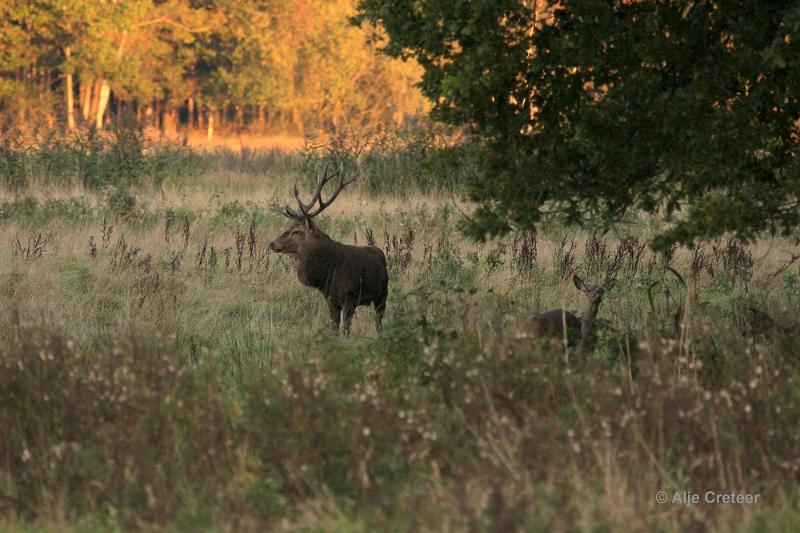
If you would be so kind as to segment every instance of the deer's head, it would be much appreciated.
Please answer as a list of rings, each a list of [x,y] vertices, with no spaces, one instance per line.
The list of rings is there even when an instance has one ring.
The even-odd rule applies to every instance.
[[[284,206],[283,214],[294,221],[291,227],[269,244],[269,249],[279,253],[295,256],[311,243],[317,241],[322,234],[313,222],[313,218],[320,214],[323,210],[330,206],[344,188],[355,180],[353,179],[348,181],[340,180],[337,188],[327,201],[322,200],[322,190],[327,183],[340,174],[341,169],[329,174],[327,165],[322,176],[317,173],[316,189],[310,202],[306,203],[301,200],[297,185],[294,186],[294,195],[298,205],[297,211],[289,206]]]
[[[609,291],[614,287],[616,280],[610,277],[600,286],[588,286],[579,276],[575,275],[573,281],[577,289],[583,293],[585,298],[585,302],[582,319],[585,322],[591,322],[596,315],[605,292]]]
[[[269,249],[276,252],[293,256],[298,254],[300,249],[307,243],[309,239],[313,239],[319,235],[319,230],[310,220],[303,222],[298,221],[269,244]]]

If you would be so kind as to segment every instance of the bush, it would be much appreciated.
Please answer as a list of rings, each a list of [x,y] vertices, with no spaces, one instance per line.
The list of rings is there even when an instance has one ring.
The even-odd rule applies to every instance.
[[[315,170],[327,164],[342,168],[348,176],[359,175],[358,187],[372,195],[385,194],[402,195],[412,190],[426,193],[440,191],[457,193],[470,174],[475,171],[475,159],[478,149],[455,130],[424,120],[410,120],[402,124],[389,123],[373,131],[365,133],[343,129],[335,130],[325,135],[318,134],[309,136],[302,151],[304,175],[313,176]]]
[[[63,497],[68,512],[80,515],[102,509],[116,513],[123,523],[133,524],[173,516],[180,507],[184,491],[195,500],[211,502],[230,471],[233,458],[228,435],[231,421],[212,374],[188,364],[188,355],[158,334],[148,335],[132,330],[127,338],[96,343],[89,350],[70,339],[38,326],[17,323],[5,325],[3,354],[0,360],[0,388],[4,391],[0,407],[0,455],[7,458],[0,492],[24,515],[34,515],[48,497]]]
[[[21,135],[4,135],[0,144],[0,183],[11,191],[20,191],[32,186],[44,184],[63,185],[81,185],[88,189],[99,190],[107,186],[128,187],[144,184],[160,186],[166,178],[176,178],[196,175],[202,162],[187,148],[164,144],[149,146],[142,127],[129,120],[122,120],[113,123],[107,132],[101,134],[94,129],[83,130],[74,136],[67,137],[51,132],[39,138],[24,140]]]
[[[4,134],[0,136],[0,180],[5,187],[12,191],[17,191],[25,187],[27,183],[26,176],[26,161],[30,155],[24,144],[20,135]]]

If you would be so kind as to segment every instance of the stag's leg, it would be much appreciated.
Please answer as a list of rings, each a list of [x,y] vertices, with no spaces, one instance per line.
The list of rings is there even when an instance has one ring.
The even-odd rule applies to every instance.
[[[348,302],[343,307],[344,322],[343,325],[343,333],[349,336],[352,319],[354,315],[356,306],[354,303]]]
[[[385,297],[380,301],[374,302],[375,311],[376,313],[375,318],[375,322],[376,330],[379,334],[382,330],[382,320],[384,315],[386,304],[386,299]]]
[[[331,327],[334,334],[338,334],[339,331],[342,308],[332,301],[329,301],[329,309],[331,321]]]

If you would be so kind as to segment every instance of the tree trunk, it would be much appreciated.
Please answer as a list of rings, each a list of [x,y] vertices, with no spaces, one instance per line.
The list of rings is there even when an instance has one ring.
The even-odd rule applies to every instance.
[[[197,127],[196,107],[194,97],[189,97],[187,101],[187,111],[188,115],[187,124],[187,129],[192,129]]]
[[[96,123],[96,119],[101,90],[102,81],[103,80],[99,79],[94,81],[91,93],[91,104],[87,120],[94,120]]]
[[[103,120],[108,103],[110,94],[110,87],[107,81],[103,80],[100,86],[96,117],[96,128],[101,131],[103,127]]]
[[[162,109],[162,130],[163,128],[162,136],[169,138],[174,138],[177,133],[177,118],[175,109],[169,104],[164,103]]]
[[[235,106],[234,110],[235,114],[235,126],[238,133],[241,133],[244,127],[244,112],[242,106]]]
[[[73,82],[73,75],[71,70],[71,66],[68,66],[68,70],[66,74],[65,87],[66,93],[67,129],[71,131],[75,129],[74,103]],[[65,57],[68,62],[71,55],[71,51],[70,47],[66,47],[64,51]]]
[[[93,81],[89,79],[81,82],[81,111],[82,117],[84,122],[88,121],[90,113],[92,91]]]
[[[214,111],[210,109],[207,113],[208,118],[207,119],[207,138],[209,141],[213,140],[214,132]]]
[[[257,128],[260,133],[262,133],[265,131],[264,116],[264,106],[261,104],[257,104]]]
[[[72,73],[67,73],[66,78],[66,89],[67,123],[67,129],[71,131],[75,129],[76,126],[74,112],[73,78]]]
[[[83,82],[79,81],[78,84],[79,89],[78,92],[78,103],[77,101],[78,108],[78,112],[82,118],[82,111],[84,103],[85,97],[85,90]]]

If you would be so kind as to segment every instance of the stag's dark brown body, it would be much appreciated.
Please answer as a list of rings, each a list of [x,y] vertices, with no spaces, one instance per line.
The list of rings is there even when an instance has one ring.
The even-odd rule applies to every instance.
[[[269,245],[270,250],[290,256],[294,261],[298,279],[303,284],[320,290],[328,303],[333,331],[338,331],[343,316],[344,322],[341,329],[348,334],[356,307],[360,305],[373,305],[376,312],[376,330],[381,330],[388,290],[388,275],[385,255],[381,250],[373,246],[360,247],[347,245],[334,241],[313,223],[312,219],[330,205],[349,182],[342,182],[326,203],[321,196],[323,186],[340,172],[329,175],[326,168],[325,175],[317,178],[317,187],[311,202],[307,204],[301,200],[295,186],[295,194],[299,210],[286,206],[284,214],[296,222]]]
[[[294,262],[298,278],[302,284],[318,289],[325,297],[329,307],[333,329],[338,330],[342,315],[344,322],[344,331],[348,333],[355,308],[361,305],[373,305],[376,312],[376,328],[380,331],[382,318],[385,308],[388,291],[388,276],[385,256],[382,250],[373,246],[360,247],[342,244],[331,239],[317,229],[318,234],[315,239],[299,249]]]

